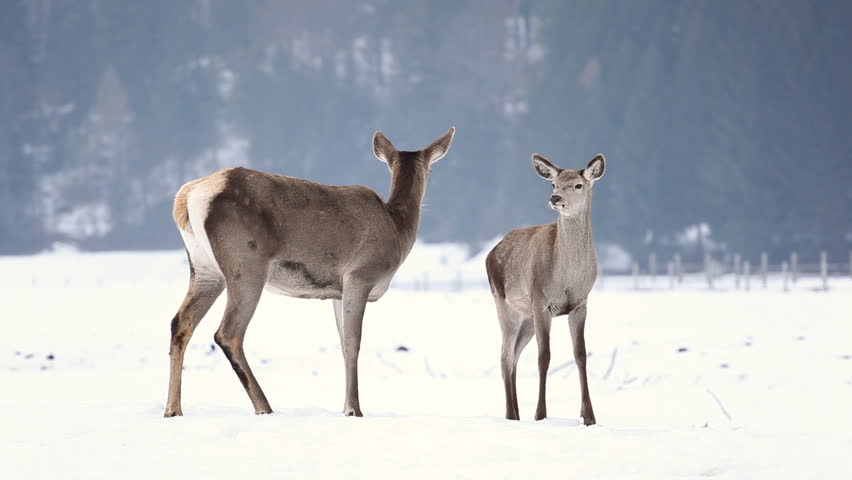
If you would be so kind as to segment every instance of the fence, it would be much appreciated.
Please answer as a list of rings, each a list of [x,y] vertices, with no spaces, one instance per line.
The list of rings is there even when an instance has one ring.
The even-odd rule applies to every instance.
[[[677,253],[662,263],[656,253],[651,253],[643,264],[634,261],[627,272],[600,270],[596,287],[600,289],[611,288],[642,290],[658,290],[682,288],[686,286],[718,290],[742,290],[773,289],[787,291],[797,288],[807,288],[813,290],[829,290],[833,281],[837,283],[843,278],[852,280],[852,251],[847,261],[831,262],[826,252],[820,252],[818,263],[800,263],[798,253],[793,252],[781,263],[770,264],[768,254],[762,253],[754,263],[738,254],[715,258],[710,254],[706,254],[701,263],[683,263],[681,254]],[[393,287],[402,289],[420,291],[459,291],[488,288],[488,282],[483,266],[478,270],[467,268],[425,271],[412,275],[402,275],[394,280]]]
[[[845,278],[852,279],[852,252],[849,253],[848,261],[830,263],[827,252],[822,251],[816,264],[800,264],[798,253],[792,251],[787,259],[776,265],[770,265],[767,253],[762,253],[754,266],[747,260],[736,254],[725,260],[714,259],[711,254],[705,254],[702,264],[687,264],[682,262],[680,253],[675,253],[665,266],[668,287],[672,289],[683,283],[686,276],[700,277],[709,289],[715,289],[720,279],[732,277],[733,289],[750,291],[753,287],[769,288],[770,275],[779,280],[782,290],[787,291],[804,279],[819,281],[815,289],[828,290],[832,279]],[[638,262],[633,262],[631,271],[633,289],[641,289],[650,286],[659,288],[657,277],[658,268],[656,253],[651,253],[648,258],[647,266],[644,270]]]

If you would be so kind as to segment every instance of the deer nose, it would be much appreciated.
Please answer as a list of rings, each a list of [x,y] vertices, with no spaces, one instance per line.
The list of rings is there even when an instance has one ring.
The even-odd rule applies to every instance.
[[[550,198],[550,203],[555,205],[555,204],[561,200],[561,197],[558,195],[552,195]]]

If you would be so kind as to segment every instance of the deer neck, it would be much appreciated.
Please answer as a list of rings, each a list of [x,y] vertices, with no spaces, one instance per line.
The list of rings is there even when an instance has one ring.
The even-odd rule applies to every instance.
[[[400,161],[393,167],[390,193],[387,206],[395,225],[401,241],[401,248],[406,255],[414,243],[419,224],[421,203],[424,196],[428,171],[420,167],[419,161]]]
[[[594,251],[593,247],[591,217],[591,208],[588,204],[585,209],[572,216],[559,215],[556,225],[557,230],[556,241],[556,254],[558,263],[566,265],[576,265],[590,257],[589,250]]]

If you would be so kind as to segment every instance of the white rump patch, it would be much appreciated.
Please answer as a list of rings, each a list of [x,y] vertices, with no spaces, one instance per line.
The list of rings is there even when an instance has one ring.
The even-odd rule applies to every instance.
[[[225,187],[225,169],[211,175],[192,187],[191,191],[187,195],[187,206],[189,221],[193,233],[180,231],[197,273],[206,270],[209,275],[214,273],[218,276],[222,276],[221,270],[215,259],[210,242],[205,229],[205,223],[211,202]]]

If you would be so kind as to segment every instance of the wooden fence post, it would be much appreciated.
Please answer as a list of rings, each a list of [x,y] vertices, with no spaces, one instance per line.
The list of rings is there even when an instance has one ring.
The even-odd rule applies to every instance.
[[[632,267],[633,286],[635,290],[639,290],[639,266],[638,262],[633,262]]]
[[[735,288],[738,289],[740,288],[741,263],[741,258],[740,254],[734,254],[734,263],[733,267],[735,280]]]
[[[797,282],[798,276],[798,255],[795,251],[791,253],[790,260],[790,272],[793,285]]]
[[[657,269],[656,253],[652,252],[649,255],[648,263],[649,261],[649,271],[651,278],[652,283],[656,283]]]
[[[671,260],[667,264],[667,275],[669,279],[669,287],[670,289],[674,289],[676,279],[675,278],[674,268],[674,264]]]
[[[823,290],[828,290],[828,272],[827,251],[821,251],[820,256],[820,273],[822,280],[822,284]]]
[[[765,289],[767,287],[768,279],[768,254],[765,252],[761,252],[761,265],[760,270],[761,268],[762,285]]]
[[[783,282],[783,289],[786,293],[789,289],[788,284],[788,277],[789,265],[787,261],[783,262],[781,267]]]
[[[677,280],[678,284],[683,282],[683,270],[682,265],[681,256],[680,252],[676,252],[674,255],[675,272],[676,272]],[[850,276],[852,276],[852,252],[850,252]]]
[[[705,253],[704,260],[704,269],[707,282],[710,289],[714,289],[713,282],[713,275],[711,271],[711,257],[709,253]]]

